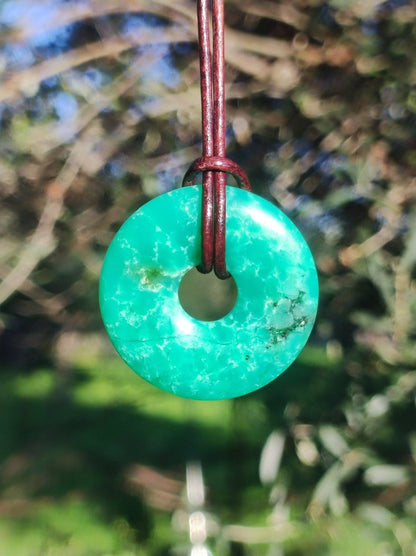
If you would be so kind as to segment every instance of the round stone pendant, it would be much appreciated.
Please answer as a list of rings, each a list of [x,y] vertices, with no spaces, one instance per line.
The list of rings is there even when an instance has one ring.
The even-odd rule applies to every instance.
[[[294,360],[305,345],[314,323],[318,300],[318,283],[315,265],[307,244],[296,227],[277,207],[255,194],[233,187],[227,187],[226,257],[228,269],[236,283],[238,290],[236,303],[227,315],[215,321],[203,321],[192,317],[183,308],[179,299],[178,290],[184,275],[201,262],[201,226],[200,221],[202,190],[201,186],[189,186],[161,195],[141,207],[125,222],[113,240],[105,257],[100,280],[100,306],[106,329],[118,353],[135,372],[157,387],[180,396],[204,400],[224,399],[244,395],[267,384],[283,372]]]

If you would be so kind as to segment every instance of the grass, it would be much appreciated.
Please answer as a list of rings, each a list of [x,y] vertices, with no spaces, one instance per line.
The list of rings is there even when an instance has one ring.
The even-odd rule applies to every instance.
[[[98,509],[89,501],[74,498],[58,501],[47,499],[31,505],[30,514],[23,517],[4,519],[0,522],[1,553],[5,555],[26,556],[39,556],[48,554],[55,556],[69,556],[82,554],[95,555],[113,554],[138,555],[145,554],[134,542],[134,533],[126,521],[120,519],[110,523],[106,522],[102,517]]]
[[[309,348],[302,355],[294,369],[260,392],[234,401],[206,402],[186,400],[160,392],[140,379],[116,358],[96,359],[84,355],[78,359],[64,392],[54,369],[42,368],[23,374],[11,370],[2,372],[0,435],[0,556],[7,556],[143,556],[158,556],[189,553],[187,532],[175,530],[172,524],[172,508],[161,508],[166,492],[158,483],[132,488],[128,480],[132,466],[139,465],[176,481],[179,486],[174,493],[176,507],[186,512],[185,498],[183,493],[186,463],[192,460],[202,460],[208,492],[208,506],[222,523],[235,523],[248,527],[267,527],[270,523],[269,491],[258,481],[258,460],[264,441],[273,428],[283,426],[285,413],[297,405],[312,417],[320,409],[315,406],[330,394],[336,404],[342,395],[342,375],[322,350]],[[341,519],[324,518],[316,522],[305,520],[301,510],[311,476],[298,482],[294,505],[288,505],[290,532],[283,542],[287,556],[350,556],[375,556],[396,553],[386,551],[385,546],[392,546],[392,534],[380,525],[366,523],[352,515]],[[246,554],[269,554],[268,544],[246,545]],[[226,542],[217,546],[215,554],[228,555]],[[281,481],[290,482],[290,465],[281,476]]]
[[[77,364],[65,396],[60,397],[56,371],[44,367],[24,374],[11,371],[2,373],[0,437],[0,454],[3,464],[0,470],[0,556],[74,555],[135,554],[156,554],[172,541],[171,514],[146,506],[139,494],[130,492],[125,483],[126,473],[132,464],[156,467],[162,473],[168,473],[183,482],[186,461],[201,457],[212,461],[213,474],[219,476],[224,455],[230,414],[231,402],[201,402],[181,399],[161,392],[141,380],[117,359],[95,359],[81,358]]]

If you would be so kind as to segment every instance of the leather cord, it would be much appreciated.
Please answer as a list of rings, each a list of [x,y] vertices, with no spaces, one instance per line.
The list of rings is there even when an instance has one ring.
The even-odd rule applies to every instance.
[[[211,52],[209,0],[197,0],[200,66],[202,121],[202,157],[194,161],[186,173],[183,182],[184,186],[192,184],[194,179],[199,172],[203,172],[202,215],[202,251],[201,262],[198,268],[202,273],[209,273],[213,268],[218,278],[227,279],[230,275],[226,267],[226,186],[227,173],[231,173],[236,179],[239,186],[247,190],[251,190],[249,180],[239,165],[226,157],[225,120],[224,36],[224,0],[212,0],[212,24],[213,36]]]

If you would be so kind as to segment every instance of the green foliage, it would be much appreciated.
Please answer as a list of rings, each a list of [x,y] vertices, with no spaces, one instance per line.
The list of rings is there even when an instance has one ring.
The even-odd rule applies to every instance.
[[[334,406],[326,410],[327,421],[321,421],[324,410],[310,412],[317,399],[327,400],[340,373],[339,364],[332,363],[321,349],[306,349],[295,366],[270,388],[234,401],[198,402],[169,396],[142,382],[117,359],[96,359],[83,352],[63,398],[53,369],[39,369],[24,377],[16,372],[4,373],[1,397],[2,417],[0,431],[2,464],[0,518],[0,540],[8,555],[63,554],[78,556],[93,554],[168,554],[166,547],[186,546],[186,531],[176,530],[177,512],[187,512],[184,475],[185,464],[196,457],[202,460],[208,493],[208,507],[215,518],[218,532],[208,540],[218,555],[226,555],[231,542],[244,545],[249,554],[267,554],[269,545],[280,544],[286,555],[301,554],[307,545],[309,554],[359,554],[373,546],[373,553],[410,554],[415,535],[413,483],[415,474],[400,460],[407,447],[401,446],[396,456],[388,456],[388,465],[375,432],[395,423],[380,395],[357,397],[353,408],[344,391],[345,419]],[[287,443],[271,483],[261,485],[257,473],[261,450],[269,431],[277,422]],[[141,483],[137,463],[144,469],[157,468],[161,478],[174,475],[176,483],[172,506],[163,506],[167,494],[162,483]],[[293,377],[302,375],[303,369],[311,374],[311,400],[302,395]],[[411,423],[408,436],[414,450]],[[319,368],[326,370],[317,381]],[[403,386],[396,386],[396,398]]]

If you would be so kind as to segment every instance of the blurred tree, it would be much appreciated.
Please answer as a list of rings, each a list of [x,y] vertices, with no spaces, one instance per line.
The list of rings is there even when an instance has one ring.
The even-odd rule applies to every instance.
[[[53,331],[96,329],[99,325],[94,291],[102,255],[113,233],[127,214],[146,199],[177,185],[188,163],[198,154],[200,127],[194,5],[185,1],[170,6],[167,2],[93,3],[44,2],[34,6],[24,1],[2,3],[3,62],[1,164],[2,226],[0,299],[3,303],[2,351],[22,362],[48,354]],[[405,360],[413,364],[414,294],[415,233],[412,216],[414,196],[413,67],[412,57],[414,9],[408,2],[299,2],[227,2],[227,34],[229,151],[251,175],[255,191],[274,197],[308,234],[321,271],[324,300],[318,335],[346,346],[357,340],[371,348],[390,364]]]

